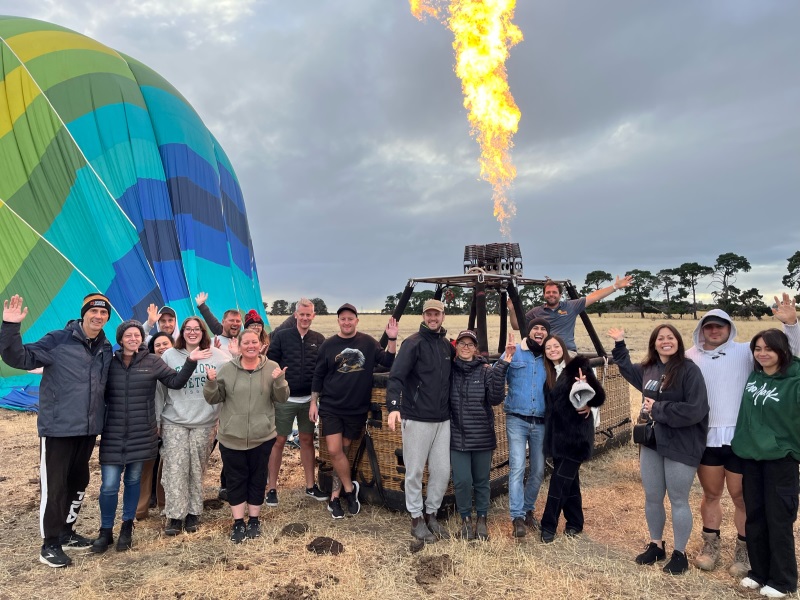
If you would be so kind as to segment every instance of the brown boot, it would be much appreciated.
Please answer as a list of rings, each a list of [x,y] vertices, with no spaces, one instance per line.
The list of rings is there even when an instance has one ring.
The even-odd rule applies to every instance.
[[[522,517],[518,517],[513,519],[512,524],[512,537],[518,538],[525,537],[526,533],[526,528],[525,521]]]
[[[411,533],[413,537],[426,543],[432,543],[436,541],[436,537],[431,532],[426,525],[423,516],[412,518],[411,525]]]
[[[450,539],[450,535],[446,528],[437,521],[436,514],[426,514],[425,516],[428,529],[439,539]]]
[[[694,563],[699,569],[706,571],[710,571],[715,568],[720,558],[720,551],[721,541],[719,535],[715,533],[702,531],[701,534],[704,542],[700,554],[695,558]]]
[[[485,541],[489,539],[487,523],[487,516],[478,516],[476,523],[475,536],[480,540]]]
[[[734,555],[734,561],[728,571],[730,575],[738,579],[746,577],[750,569],[750,562],[746,542],[741,540],[737,539]]]
[[[461,539],[467,541],[471,541],[475,539],[475,533],[473,527],[473,523],[471,517],[467,516],[462,517],[462,522],[460,536]]]

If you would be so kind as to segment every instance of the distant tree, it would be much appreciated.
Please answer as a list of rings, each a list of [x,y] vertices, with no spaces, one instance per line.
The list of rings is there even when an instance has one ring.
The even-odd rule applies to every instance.
[[[403,314],[411,314],[422,315],[422,308],[426,300],[433,298],[435,292],[431,290],[424,290],[417,292],[413,292],[406,308]]]
[[[381,314],[386,314],[390,315],[394,313],[402,293],[399,292],[395,294],[386,296],[385,305],[383,309],[381,310]]]
[[[289,306],[286,300],[280,299],[274,301],[272,305],[272,310],[271,315],[285,315],[289,314]]]
[[[682,320],[684,315],[692,312],[693,308],[693,304],[687,301],[689,291],[683,287],[679,287],[672,295],[670,302],[671,310],[670,308],[672,314],[678,314]]]
[[[693,317],[697,320],[697,311],[696,288],[699,280],[710,275],[715,271],[710,267],[701,265],[695,262],[684,263],[675,270],[681,285],[687,286],[691,289],[692,297]]]
[[[541,286],[537,285],[526,285],[518,288],[518,293],[524,309],[528,310],[532,307],[543,303],[543,290]]]
[[[265,314],[269,314],[268,307],[268,302],[264,301],[262,301]]]
[[[788,263],[787,267],[788,275],[783,276],[782,281],[783,285],[796,290],[800,291],[800,251],[796,251],[791,257],[787,259]],[[796,300],[800,301],[800,295],[796,295]]]
[[[292,315],[296,311],[296,307],[297,303],[298,302],[294,301],[289,305],[288,310],[288,314]]]
[[[745,257],[732,253],[725,253],[718,256],[714,266],[714,282],[720,289],[712,293],[717,302],[718,306],[730,314],[733,314],[738,306],[738,290],[734,291],[733,285],[739,272],[748,272],[752,269],[749,262]]]
[[[625,293],[620,299],[620,303],[635,306],[640,313],[642,319],[645,315],[645,311],[652,312],[651,300],[650,296],[659,283],[659,279],[649,271],[645,270],[634,269],[626,272],[626,276],[631,275],[633,278],[631,285],[625,288]]]
[[[763,315],[771,315],[771,310],[761,299],[761,294],[757,288],[753,288],[740,292],[737,296],[738,303],[737,312],[739,316],[748,317],[754,316],[760,321]]]
[[[581,288],[579,293],[583,296],[587,296],[593,292],[599,290],[609,281],[613,281],[613,277],[610,273],[600,270],[596,270],[587,274],[585,280],[585,285]],[[600,317],[604,313],[609,311],[614,305],[613,300],[597,301],[586,308],[586,312],[596,314]]]
[[[320,315],[328,315],[329,313],[327,306],[323,299],[317,297],[317,298],[310,299],[314,306],[314,310],[315,314]]]
[[[661,269],[656,275],[660,292],[665,297],[664,307],[663,311],[668,319],[672,318],[672,307],[670,295],[673,290],[678,286],[679,278],[676,273],[676,269]]]

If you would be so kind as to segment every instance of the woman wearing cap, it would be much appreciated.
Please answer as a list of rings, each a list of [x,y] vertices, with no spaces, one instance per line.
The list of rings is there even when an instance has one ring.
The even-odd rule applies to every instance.
[[[624,329],[612,328],[607,334],[615,340],[613,356],[623,377],[643,395],[642,412],[655,422],[655,448],[640,444],[640,472],[645,495],[645,514],[651,539],[644,551],[636,557],[637,564],[650,565],[667,558],[663,536],[666,517],[663,499],[668,492],[672,516],[674,550],[663,571],[675,575],[685,573],[689,568],[685,550],[692,528],[692,512],[689,506],[689,492],[706,446],[709,407],[705,382],[698,366],[685,357],[684,344],[679,332],[671,325],[661,324],[653,330],[649,339],[647,356],[641,364],[632,364],[624,339]]]
[[[558,336],[550,335],[545,339],[544,348],[546,377],[545,390],[545,423],[544,454],[552,457],[554,466],[545,507],[541,522],[541,538],[545,543],[554,541],[559,518],[562,511],[566,521],[564,533],[568,536],[578,535],[583,529],[584,519],[579,474],[580,464],[590,458],[593,450],[595,428],[591,408],[601,406],[605,399],[605,392],[597,380],[587,359],[579,355],[571,358],[564,341]]]
[[[452,364],[449,395],[450,403],[450,445],[451,463],[457,508],[462,520],[461,537],[466,540],[488,539],[487,518],[490,499],[490,471],[493,451],[496,447],[493,407],[502,403],[505,396],[505,375],[511,358],[516,350],[513,334],[509,333],[505,360],[499,360],[492,368],[483,357],[478,355],[476,334],[468,329],[459,333],[456,342],[456,356]],[[473,527],[472,516],[473,494],[477,513],[477,519]]]
[[[158,381],[170,388],[181,388],[192,375],[199,360],[210,357],[210,352],[196,348],[187,357],[179,372],[170,368],[157,356],[149,352],[143,343],[144,331],[139,321],[126,321],[117,328],[116,339],[121,348],[115,354],[111,364],[105,391],[106,419],[100,443],[101,486],[99,500],[101,519],[100,535],[93,543],[91,550],[96,553],[105,552],[113,541],[112,531],[117,507],[121,476],[124,476],[122,527],[116,547],[118,551],[131,549],[133,522],[140,493],[140,477],[144,461],[153,459],[157,453],[158,439],[154,398]]]
[[[208,331],[203,321],[197,316],[189,316],[182,324],[174,347],[163,354],[163,359],[170,367],[179,368],[190,354],[198,348],[211,351],[210,356],[199,360],[196,371],[181,389],[169,389],[163,400],[163,408],[160,412],[160,423],[162,439],[162,482],[165,492],[165,514],[168,520],[164,532],[168,536],[176,536],[183,530],[189,533],[197,532],[199,525],[199,517],[203,508],[203,478],[216,431],[219,412],[218,407],[208,405],[203,399],[203,387],[209,367],[217,369],[230,360],[230,355],[220,349],[212,347]]]
[[[260,354],[266,356],[270,342],[270,335],[264,328],[264,322],[255,310],[251,309],[245,316],[244,325],[244,329],[249,329],[254,331],[258,334],[261,345],[261,349]]]
[[[281,369],[277,363],[268,359],[260,354],[261,341],[257,331],[246,329],[239,334],[240,355],[217,370],[209,368],[203,394],[207,403],[221,406],[219,433],[220,451],[225,469],[228,498],[234,520],[230,538],[234,544],[261,536],[259,518],[261,506],[264,501],[269,457],[277,435],[275,423],[275,403],[287,402],[289,390],[285,377],[286,368]],[[244,522],[245,512],[249,517],[248,523]]]

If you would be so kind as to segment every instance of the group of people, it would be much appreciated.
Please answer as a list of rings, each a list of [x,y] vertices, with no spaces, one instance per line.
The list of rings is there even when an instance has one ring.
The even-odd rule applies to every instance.
[[[353,478],[348,451],[362,434],[370,407],[374,368],[390,369],[386,395],[389,429],[402,431],[406,507],[411,517],[411,535],[427,543],[451,535],[436,518],[452,474],[462,539],[487,539],[492,456],[496,446],[494,407],[503,404],[509,453],[509,507],[512,537],[536,533],[545,543],[554,541],[562,513],[565,537],[580,535],[584,526],[579,470],[592,454],[597,412],[606,396],[587,359],[576,354],[574,322],[586,306],[631,284],[629,276],[584,298],[563,301],[559,283],[544,283],[544,304],[526,313],[519,344],[509,332],[505,353],[491,366],[479,352],[476,332],[464,330],[450,341],[444,328],[445,306],[436,298],[425,302],[419,331],[409,336],[396,356],[398,324],[391,318],[385,328],[386,348],[358,329],[358,310],[349,303],[337,309],[338,333],[327,339],[311,329],[315,305],[303,297],[292,316],[268,336],[257,312],[226,311],[220,323],[207,307],[205,293],[194,299],[202,316],[188,316],[178,328],[175,310],[150,306],[145,324],[126,320],[116,330],[116,353],[102,331],[112,309],[107,297],[92,293],[83,300],[81,318],[31,344],[22,344],[19,327],[28,312],[18,295],[4,302],[0,355],[9,366],[30,370],[43,367],[38,426],[41,443],[41,562],[57,568],[71,563],[63,548],[82,547],[103,553],[112,543],[120,484],[124,482],[122,520],[116,550],[131,548],[134,517],[145,517],[153,479],[162,484],[166,535],[198,531],[203,504],[202,480],[213,445],[219,443],[223,466],[220,485],[234,516],[230,539],[236,543],[260,536],[260,506],[278,506],[278,483],[284,446],[296,422],[307,497],[325,503],[334,520],[360,513],[359,484]],[[713,570],[721,558],[721,497],[726,486],[733,502],[737,536],[732,574],[744,585],[774,598],[796,590],[797,574],[792,527],[797,514],[799,440],[796,407],[800,394],[800,338],[794,303],[786,294],[772,311],[785,327],[761,332],[749,344],[736,342],[736,325],[724,311],[712,310],[698,324],[690,350],[672,325],[660,325],[652,332],[644,362],[632,364],[621,328],[608,331],[615,342],[613,357],[625,379],[642,392],[641,420],[652,429],[652,440],[639,449],[650,542],[635,562],[648,565],[666,559],[664,497],[668,494],[672,511],[674,551],[663,570],[676,575],[689,569],[685,549],[693,527],[688,493],[696,472],[702,486],[703,549],[694,562],[700,569]],[[73,531],[89,479],[88,460],[100,434],[100,535],[91,541]],[[318,418],[334,472],[330,496],[314,480],[314,431]],[[547,456],[554,462],[541,522],[534,514]],[[521,328],[512,310],[511,328]]]

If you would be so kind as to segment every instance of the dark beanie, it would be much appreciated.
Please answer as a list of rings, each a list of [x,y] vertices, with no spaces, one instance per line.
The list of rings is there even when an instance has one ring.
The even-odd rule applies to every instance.
[[[534,325],[540,325],[545,327],[549,336],[551,330],[551,326],[550,322],[546,319],[541,317],[537,317],[528,322],[527,330],[528,336],[531,330]]]
[[[82,319],[87,311],[93,308],[105,308],[110,316],[111,308],[111,304],[107,297],[98,292],[96,293],[91,293],[84,297],[80,315]]]
[[[139,321],[133,320],[127,320],[119,325],[116,331],[116,342],[120,345],[123,336],[126,331],[131,328],[137,328],[140,332],[144,342],[145,334],[142,325]]]
[[[252,324],[261,324],[263,327],[263,321],[256,311],[255,309],[251,309],[245,316],[244,325],[244,329],[248,328]]]

